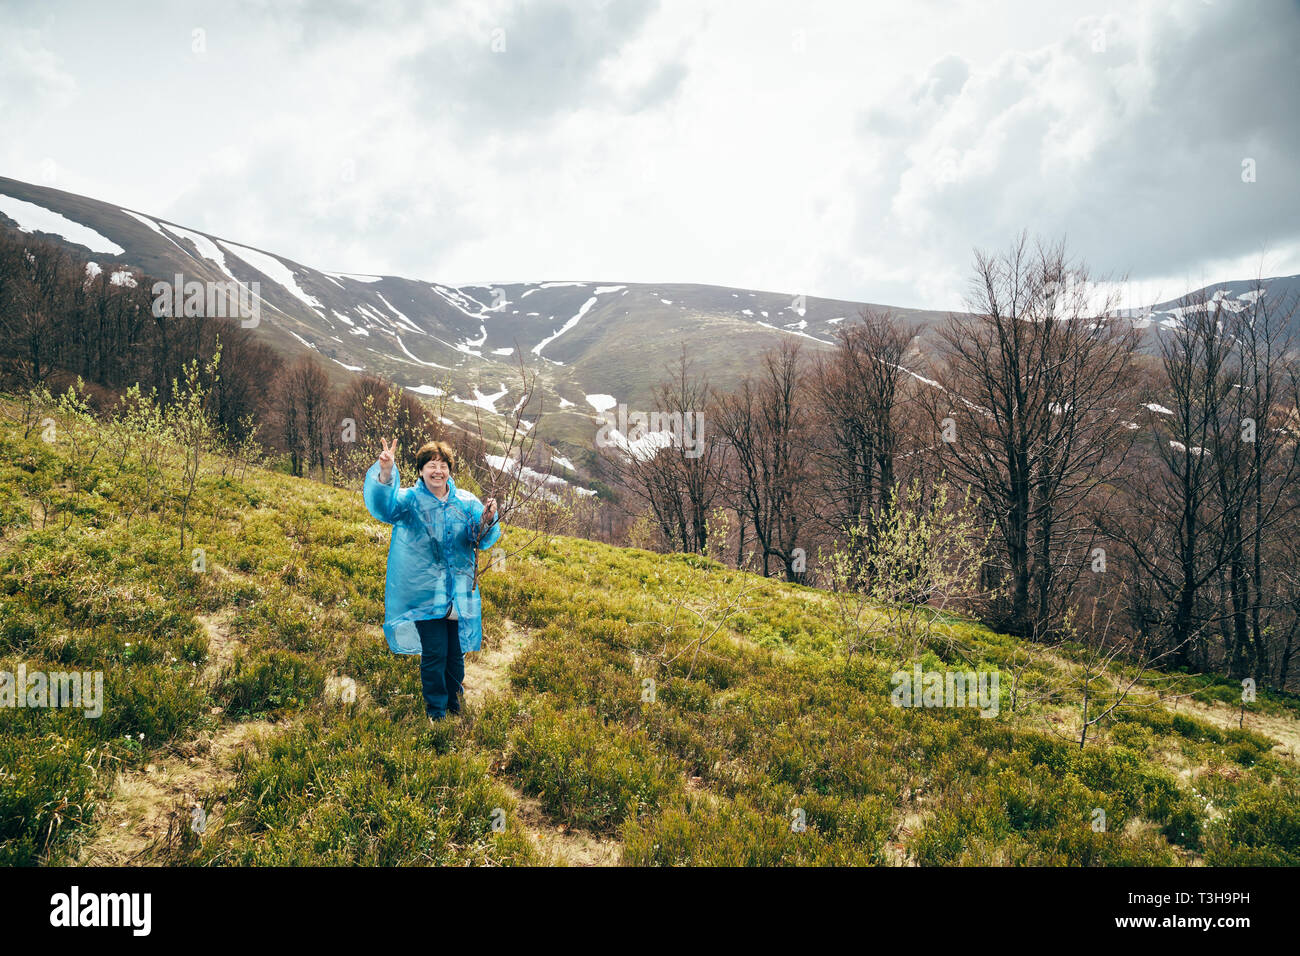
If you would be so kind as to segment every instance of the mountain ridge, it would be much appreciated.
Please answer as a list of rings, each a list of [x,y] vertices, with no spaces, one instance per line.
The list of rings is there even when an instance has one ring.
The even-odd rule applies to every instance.
[[[604,396],[632,408],[653,408],[655,386],[684,349],[699,373],[721,391],[730,388],[752,369],[763,350],[791,335],[815,350],[833,347],[836,327],[867,308],[886,309],[923,330],[913,354],[930,351],[936,329],[949,312],[696,283],[637,283],[602,280],[555,280],[454,285],[400,276],[320,270],[268,250],[71,192],[0,177],[0,223],[59,243],[92,259],[97,268],[135,269],[164,282],[177,276],[208,283],[258,284],[260,311],[256,334],[289,358],[314,353],[334,384],[346,387],[357,373],[379,375],[421,396],[444,398],[444,414],[467,425],[480,413],[501,415],[524,398],[517,371],[521,359],[537,371],[539,388],[524,410],[534,419],[542,412],[538,439],[568,455],[590,451],[601,412],[587,397]],[[1181,326],[1183,308],[1173,299],[1127,313],[1146,334],[1146,348],[1154,352],[1157,336]],[[1255,285],[1249,279],[1209,285],[1199,292],[1243,308]],[[1300,275],[1262,280],[1271,299],[1300,297]]]

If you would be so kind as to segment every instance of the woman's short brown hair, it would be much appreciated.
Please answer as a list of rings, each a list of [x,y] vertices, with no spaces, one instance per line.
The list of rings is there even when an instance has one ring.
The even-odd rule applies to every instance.
[[[417,453],[417,474],[422,473],[424,465],[430,460],[441,460],[447,463],[449,472],[454,471],[456,462],[456,453],[450,444],[444,441],[430,441],[420,447]]]

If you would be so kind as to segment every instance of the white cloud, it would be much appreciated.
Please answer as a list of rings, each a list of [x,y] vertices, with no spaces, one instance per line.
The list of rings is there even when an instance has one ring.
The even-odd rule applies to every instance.
[[[665,2],[661,4],[357,3],[240,6],[226,13],[205,12],[206,54],[192,51],[193,10],[162,3],[119,22],[35,4],[13,11],[14,29],[0,41],[0,106],[36,81],[41,114],[0,109],[0,172],[37,182],[43,160],[57,162],[60,187],[135,208],[315,267],[454,283],[576,277],[594,281],[701,282],[936,308],[959,307],[974,246],[1001,248],[1022,228],[1067,241],[1096,268],[1159,283],[1178,276],[1229,277],[1212,271],[1269,256],[1274,274],[1300,272],[1300,193],[1295,188],[1300,136],[1285,86],[1299,33],[1294,5],[1223,5],[1085,0],[1069,5],[927,1],[906,5]],[[1258,182],[1240,183],[1240,161],[1257,159]],[[494,29],[504,29],[505,51],[491,52]]]

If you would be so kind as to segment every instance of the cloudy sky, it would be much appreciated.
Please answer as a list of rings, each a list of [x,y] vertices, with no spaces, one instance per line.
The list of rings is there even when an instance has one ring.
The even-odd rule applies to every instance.
[[[754,2],[750,0],[471,0],[443,3],[366,0],[76,3],[0,1],[0,174],[96,197],[329,270],[394,274],[445,282],[560,280],[699,282],[930,308],[960,308],[974,248],[1002,248],[1021,230],[1060,238],[1099,275],[1129,275],[1132,306],[1219,279],[1300,273],[1300,71],[1300,4],[1267,0],[1151,2]]]

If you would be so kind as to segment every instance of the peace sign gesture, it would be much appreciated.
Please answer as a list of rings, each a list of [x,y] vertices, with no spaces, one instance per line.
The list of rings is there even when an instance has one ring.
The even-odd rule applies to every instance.
[[[381,480],[386,483],[391,472],[395,459],[397,448],[397,440],[394,436],[390,445],[387,439],[381,438],[382,450],[378,459],[381,469]]]

